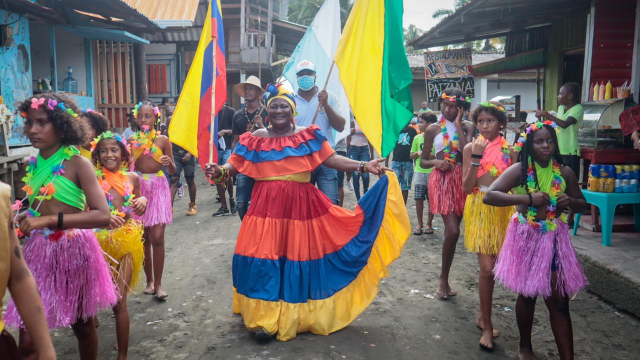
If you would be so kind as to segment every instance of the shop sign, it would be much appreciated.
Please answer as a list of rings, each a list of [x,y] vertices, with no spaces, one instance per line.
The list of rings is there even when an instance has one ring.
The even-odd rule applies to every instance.
[[[629,135],[635,131],[640,130],[640,105],[638,105],[625,110],[620,114],[619,119],[622,131],[625,136]]]
[[[469,97],[474,98],[474,82],[472,64],[472,52],[470,48],[457,49],[429,52],[425,52],[425,72],[426,86],[428,101],[432,102],[437,101],[438,96],[448,87],[456,87],[462,89]]]

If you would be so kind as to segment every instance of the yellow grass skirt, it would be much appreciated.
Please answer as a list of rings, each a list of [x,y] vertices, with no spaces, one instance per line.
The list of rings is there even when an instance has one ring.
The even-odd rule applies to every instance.
[[[96,236],[102,249],[106,253],[105,257],[111,269],[114,280],[115,282],[119,277],[118,269],[122,260],[126,255],[130,254],[131,258],[132,276],[127,289],[127,293],[134,292],[138,292],[142,287],[142,282],[141,271],[144,259],[143,234],[144,229],[142,223],[133,219],[129,219],[122,227],[112,230],[101,229],[96,232]]]
[[[476,190],[471,194],[467,196],[464,210],[465,238],[465,247],[471,252],[492,255],[498,255],[502,247],[511,217],[515,211],[515,207],[511,206],[507,207],[497,207],[485,205],[483,199],[485,192]]]

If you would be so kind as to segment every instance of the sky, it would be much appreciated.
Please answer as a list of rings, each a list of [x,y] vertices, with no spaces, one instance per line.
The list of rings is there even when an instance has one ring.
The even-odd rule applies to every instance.
[[[443,8],[454,9],[454,0],[403,0],[404,8],[403,27],[407,27],[412,24],[424,31],[426,31],[437,24],[441,20],[436,20],[432,18],[433,12],[437,9]]]

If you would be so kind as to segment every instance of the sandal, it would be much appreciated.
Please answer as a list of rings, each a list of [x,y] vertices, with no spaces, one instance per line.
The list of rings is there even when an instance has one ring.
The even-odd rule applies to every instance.
[[[423,234],[423,230],[421,229],[414,229],[413,234],[414,235],[421,235]]]
[[[434,229],[431,227],[428,227],[424,228],[424,233],[427,234],[432,234],[434,233]]]

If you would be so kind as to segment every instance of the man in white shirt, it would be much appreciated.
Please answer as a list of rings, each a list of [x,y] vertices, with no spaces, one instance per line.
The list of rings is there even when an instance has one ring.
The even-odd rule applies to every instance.
[[[319,104],[320,106],[315,122],[320,128],[327,138],[329,143],[333,148],[335,145],[333,130],[340,133],[345,129],[346,121],[335,109],[339,108],[338,98],[332,93],[323,90],[319,90],[316,84],[316,73],[315,66],[309,60],[302,60],[297,66],[296,70],[298,90],[295,96],[297,113],[299,114],[295,117],[296,125],[301,126],[311,126]],[[334,204],[338,205],[338,180],[336,170],[330,169],[322,165],[312,172],[311,182],[317,185],[318,189],[328,196]]]

